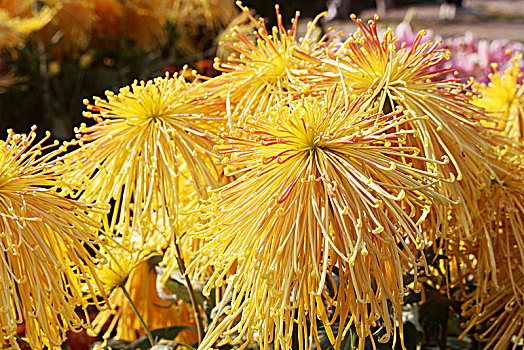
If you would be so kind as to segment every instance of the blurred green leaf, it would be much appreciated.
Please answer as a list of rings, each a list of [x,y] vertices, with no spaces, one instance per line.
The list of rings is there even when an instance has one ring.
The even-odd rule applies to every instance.
[[[158,329],[151,331],[151,333],[155,339],[166,339],[170,340],[175,338],[178,334],[185,330],[191,330],[196,332],[196,328],[185,326],[172,326]],[[145,336],[140,338],[136,341],[132,343],[128,346],[127,350],[145,349],[149,349],[151,346],[148,338]],[[194,347],[183,343],[177,342],[172,342],[172,344],[177,344],[177,346],[182,346],[191,349]]]

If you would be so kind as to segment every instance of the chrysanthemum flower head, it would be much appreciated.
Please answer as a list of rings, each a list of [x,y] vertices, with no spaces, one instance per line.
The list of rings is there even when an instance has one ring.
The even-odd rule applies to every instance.
[[[314,58],[300,51],[295,52],[295,56],[312,62],[311,69],[322,68],[332,72],[334,78],[342,78],[349,89],[360,91],[375,88],[376,99],[381,108],[394,110],[397,103],[403,102],[405,98],[413,98],[415,94],[436,87],[427,85],[427,80],[453,70],[451,68],[440,71],[430,70],[447,59],[449,53],[439,47],[440,43],[428,40],[425,31],[420,31],[409,46],[404,42],[400,42],[392,29],[387,29],[381,37],[378,32],[377,25],[378,15],[366,24],[352,14],[352,19],[358,26],[358,30],[351,34],[343,44],[332,45],[325,51],[327,57],[320,57]]]
[[[64,148],[53,149],[44,145],[46,138],[32,145],[36,135],[33,128],[28,135],[20,135],[9,131],[7,140],[0,143],[0,244],[2,251],[0,263],[0,343],[7,343],[17,349],[15,336],[18,323],[25,322],[27,340],[32,348],[39,349],[44,347],[55,348],[61,346],[66,330],[79,330],[86,326],[74,310],[78,306],[88,306],[83,298],[82,286],[88,280],[87,286],[89,290],[99,289],[101,285],[96,275],[94,261],[97,255],[91,255],[85,248],[89,247],[93,252],[97,252],[97,246],[105,242],[97,236],[99,224],[88,215],[96,215],[105,209],[95,205],[88,205],[58,195],[54,188],[63,185],[61,178],[63,167],[57,167],[53,160]]]
[[[511,61],[511,65],[502,75],[497,69],[497,65],[493,65],[493,73],[489,75],[490,84],[476,83],[473,86],[474,90],[480,94],[473,98],[473,103],[484,108],[488,114],[493,115],[495,118],[496,127],[505,135],[517,141],[523,142],[524,138],[524,85],[522,82],[522,77],[524,73],[524,68],[522,65],[522,54],[516,53]]]
[[[524,206],[522,205],[524,198],[523,192],[513,191],[507,186],[494,185],[489,197],[484,200],[485,205],[482,214],[490,218],[490,224],[486,228],[488,232],[486,236],[475,244],[470,244],[465,254],[471,254],[475,256],[477,288],[469,295],[463,306],[463,314],[469,318],[468,324],[465,328],[464,334],[473,327],[480,329],[480,340],[487,343],[486,348],[501,350],[509,348],[512,341],[517,346],[524,338]]]
[[[124,287],[147,326],[151,329],[158,329],[173,324],[194,326],[194,321],[190,316],[189,306],[181,302],[161,299],[156,288],[162,288],[160,277],[154,270],[154,262],[160,260],[161,256],[169,242],[163,233],[167,227],[138,227],[128,240],[114,239],[116,245],[104,247],[103,252],[106,262],[99,267],[97,275],[108,295],[106,308],[99,312],[92,322],[94,334],[99,334],[103,331],[103,337],[107,338],[116,330],[117,339],[135,340],[139,337],[145,335],[145,330],[132,305],[120,287]],[[186,332],[179,336],[189,344],[196,343],[196,332]],[[141,230],[151,230],[147,242],[142,240]]]
[[[453,231],[462,238],[475,239],[479,228],[473,227],[474,217],[479,211],[476,207],[484,189],[488,187],[492,181],[508,171],[503,164],[499,164],[500,152],[499,146],[503,141],[481,126],[481,122],[490,118],[469,102],[470,98],[465,92],[465,86],[455,79],[443,80],[437,78],[452,71],[451,67],[439,70],[433,69],[447,59],[448,51],[438,48],[439,44],[428,41],[423,42],[424,32],[420,32],[410,47],[406,48],[405,43],[400,43],[390,28],[380,37],[377,28],[377,17],[365,24],[360,19],[352,18],[360,28],[343,45],[335,50],[326,50],[327,58],[316,58],[298,51],[294,55],[310,62],[313,67],[318,66],[332,74],[321,73],[325,80],[334,82],[341,81],[342,87],[351,93],[373,89],[374,102],[384,113],[400,107],[408,114],[420,118],[407,123],[414,134],[407,136],[406,144],[420,149],[422,156],[436,160],[449,159],[449,161],[429,166],[428,170],[445,174],[446,178],[442,183],[441,192],[445,197],[451,198],[457,202],[452,214],[456,219]],[[443,228],[442,232],[449,232],[449,228]],[[443,207],[440,213],[447,213]]]
[[[126,278],[125,287],[138,311],[150,329],[162,328],[168,325],[179,325],[195,327],[195,322],[192,316],[191,307],[182,301],[175,302],[162,299],[157,292],[157,275],[148,260],[144,259],[137,264]],[[121,289],[117,288],[113,290],[108,298],[108,302],[111,308],[99,312],[93,322],[94,332],[99,333],[104,330],[103,337],[109,337],[112,332],[116,330],[116,338],[120,339],[133,340],[145,335],[145,331],[133,308]],[[176,340],[186,344],[194,344],[199,340],[195,331],[185,331]]]
[[[200,348],[207,349],[222,335],[237,341],[246,335],[249,341],[257,340],[263,350],[273,342],[276,349],[290,348],[293,329],[298,328],[299,348],[309,349],[309,337],[317,338],[317,317],[325,326],[329,337],[338,349],[344,333],[341,329],[336,339],[329,325],[340,315],[340,324],[355,323],[362,347],[373,323],[383,324],[389,335],[395,333],[389,309],[393,308],[393,317],[399,316],[404,290],[402,276],[406,269],[421,263],[415,253],[427,243],[418,226],[434,207],[434,203],[449,204],[436,190],[444,175],[413,166],[413,161],[435,163],[418,155],[419,150],[405,144],[406,136],[414,132],[405,126],[411,117],[395,112],[387,116],[369,109],[369,96],[363,95],[346,105],[344,94],[332,90],[322,98],[307,97],[296,101],[283,102],[263,115],[247,119],[244,126],[225,136],[218,148],[225,158],[226,174],[235,176],[236,180],[218,189],[202,210],[202,223],[191,236],[205,241],[188,270],[196,277],[211,267],[215,268],[206,288],[225,285],[225,298],[231,297],[226,317],[213,323]],[[339,276],[340,287],[335,287],[331,276]],[[334,310],[328,311],[323,302],[333,305]]]
[[[102,248],[104,259],[101,259],[101,263],[97,272],[97,277],[102,283],[104,289],[108,294],[115,289],[125,284],[129,276],[134,270],[139,265],[143,262],[148,260],[151,256],[160,254],[162,244],[158,241],[165,238],[157,233],[151,236],[146,243],[142,242],[141,235],[136,232],[131,235],[129,240],[115,239],[116,245],[109,245]]]
[[[198,220],[198,217],[200,200],[195,196],[187,169],[181,170],[181,180],[179,184],[179,194],[180,198],[179,213],[180,219],[177,228],[178,232],[182,234],[177,239],[177,244],[180,250],[181,258],[185,261],[189,262],[192,257],[192,253],[200,248],[202,242],[194,239],[190,240],[187,235],[183,234],[192,228]],[[175,271],[180,269],[177,257],[179,253],[175,244],[170,240],[165,240],[164,245],[165,251],[162,262],[160,264],[165,270],[161,278],[162,282],[166,282],[167,280]],[[159,222],[158,225],[141,228],[147,230],[155,235],[165,235],[165,232],[169,232],[168,222]]]
[[[70,169],[67,176],[77,180],[81,196],[86,201],[114,201],[113,215],[105,228],[112,232],[118,227],[124,232],[131,232],[141,221],[144,226],[155,225],[151,220],[169,222],[174,229],[178,217],[180,172],[185,168],[197,198],[207,198],[207,186],[216,187],[218,174],[209,158],[213,151],[213,134],[221,130],[224,119],[208,111],[201,101],[192,100],[190,90],[193,85],[186,83],[182,77],[166,77],[121,88],[118,94],[106,92],[107,101],[96,97],[93,105],[86,101],[88,111],[85,116],[94,120],[95,124],[91,126],[83,125],[76,130],[80,148],[70,153],[66,160]]]
[[[15,10],[18,6],[13,6],[12,2],[0,3],[0,49],[19,46],[23,46],[28,35],[40,29],[48,24],[56,13],[57,12],[45,5],[39,12],[34,14],[30,11],[27,13],[25,4],[18,4],[20,8],[20,12]]]
[[[269,32],[262,17],[257,21],[249,12],[248,8],[237,3],[255,26],[256,44],[252,42],[241,33],[237,27],[231,28],[231,35],[226,37],[225,42],[220,42],[222,46],[228,47],[234,51],[225,63],[216,58],[214,68],[224,73],[202,84],[202,92],[210,96],[214,96],[226,101],[228,108],[227,112],[233,119],[243,121],[248,114],[255,115],[265,110],[281,99],[291,96],[311,93],[316,89],[312,82],[316,79],[310,75],[305,68],[303,61],[294,57],[292,53],[297,49],[315,55],[318,50],[325,45],[328,34],[318,40],[313,38],[313,32],[318,21],[325,13],[321,14],[309,23],[304,37],[297,39],[298,11],[292,22],[292,26],[290,30],[285,29],[278,5],[276,6],[277,20],[278,25]]]
[[[494,63],[499,67],[500,71],[504,71],[510,67],[510,63],[513,55],[518,52],[524,52],[524,45],[520,42],[510,42],[506,39],[486,40],[482,40],[478,39],[474,32],[467,31],[463,36],[448,38],[443,43],[452,53],[450,60],[454,68],[458,70],[458,76],[465,79],[472,77],[477,81],[483,83],[489,82],[489,75],[492,71],[491,65]]]

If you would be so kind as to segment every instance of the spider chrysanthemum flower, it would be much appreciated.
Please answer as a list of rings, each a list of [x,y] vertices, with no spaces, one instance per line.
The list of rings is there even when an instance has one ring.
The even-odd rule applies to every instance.
[[[68,178],[77,179],[82,199],[89,202],[96,200],[106,202],[114,199],[113,215],[110,222],[106,222],[106,229],[112,232],[118,227],[125,235],[133,230],[140,221],[145,227],[161,221],[168,227],[167,233],[176,231],[179,203],[179,185],[181,170],[186,169],[196,198],[207,198],[206,188],[217,186],[217,172],[209,158],[214,144],[213,133],[220,131],[224,119],[209,112],[202,103],[191,98],[191,85],[181,77],[166,77],[121,88],[118,94],[106,92],[107,101],[96,97],[93,105],[86,102],[89,111],[84,114],[96,122],[93,126],[83,125],[76,130],[80,148],[70,153],[66,160],[70,168]]]
[[[147,260],[143,260],[131,271],[125,283],[125,287],[128,291],[133,302],[145,322],[151,330],[162,328],[168,325],[181,325],[195,327],[191,307],[182,301],[176,302],[164,300],[159,295],[156,288],[157,284],[157,274]],[[113,290],[107,301],[112,308],[98,313],[93,323],[95,333],[99,333],[104,329],[104,337],[109,337],[112,332],[116,330],[116,338],[135,341],[138,337],[145,336],[145,331],[133,308],[121,289],[119,288]],[[195,344],[198,340],[196,332],[186,331],[176,339],[186,344]],[[106,323],[111,320],[110,325]]]
[[[116,244],[102,248],[101,252],[104,256],[97,272],[97,278],[101,281],[103,289],[107,294],[126,283],[129,276],[142,262],[147,261],[150,257],[158,255],[161,253],[164,244],[165,246],[164,237],[157,232],[148,236],[147,244],[142,241],[142,235],[135,231],[127,241],[120,238],[113,240]]]
[[[406,113],[421,118],[408,123],[409,128],[415,132],[408,137],[407,144],[419,148],[423,157],[439,160],[444,157],[449,158],[449,162],[435,165],[435,170],[446,175],[447,180],[442,183],[442,194],[458,202],[452,213],[456,218],[456,231],[461,238],[475,239],[478,229],[471,226],[478,211],[477,205],[483,190],[502,174],[506,176],[511,170],[500,161],[500,146],[506,142],[479,125],[489,117],[471,104],[464,85],[454,79],[442,80],[438,79],[441,75],[453,72],[451,68],[438,70],[434,68],[447,59],[448,54],[445,50],[437,48],[440,44],[422,40],[424,32],[420,32],[411,46],[407,49],[404,42],[400,44],[391,29],[379,36],[377,29],[377,17],[365,24],[359,19],[352,17],[359,28],[342,46],[333,50],[326,49],[327,59],[313,57],[297,50],[295,56],[311,62],[312,68],[319,67],[332,75],[321,73],[327,80],[335,82],[342,80],[345,90],[356,92],[374,89],[374,103],[385,112],[401,107]],[[515,151],[510,148],[507,152],[511,153]],[[427,170],[433,170],[432,165]],[[446,227],[443,232],[449,231]]]
[[[127,241],[118,239],[120,245],[103,250],[107,261],[100,269],[98,276],[108,294],[108,308],[99,312],[93,322],[93,331],[96,335],[103,331],[103,337],[108,338],[114,330],[118,339],[135,340],[146,333],[131,304],[119,286],[124,286],[137,309],[148,327],[152,330],[164,327],[168,324],[175,322],[176,324],[194,326],[194,320],[190,319],[190,307],[182,302],[177,302],[162,299],[156,290],[162,286],[162,277],[154,271],[152,261],[160,260],[163,253],[167,265],[166,278],[177,267],[174,249],[165,238],[165,231],[169,230],[165,222],[159,221],[160,226],[156,225],[148,227],[139,226]],[[197,204],[187,200],[189,196],[194,197],[194,191],[186,190],[190,184],[182,188],[181,197],[186,205],[184,209],[195,208]],[[177,339],[187,344],[193,344],[197,342],[196,332],[184,332]],[[187,236],[178,240],[183,252],[197,249],[199,244],[189,249]],[[187,213],[181,221],[184,230],[194,221]],[[147,241],[142,240],[144,230],[149,231]]]
[[[36,136],[34,129],[27,135],[20,135],[9,131],[7,140],[0,143],[0,245],[2,250],[0,264],[0,342],[18,348],[15,338],[17,325],[24,321],[26,328],[26,336],[31,348],[40,349],[46,346],[52,349],[59,348],[64,339],[65,332],[69,330],[80,330],[86,325],[74,310],[78,306],[88,306],[83,299],[82,285],[88,279],[87,289],[92,291],[101,287],[95,273],[94,256],[87,252],[86,246],[96,253],[96,246],[104,243],[98,236],[98,223],[87,214],[99,214],[103,209],[98,206],[84,204],[58,195],[53,188],[63,185],[61,178],[63,168],[58,168],[53,160],[64,148],[53,149],[43,144],[49,136],[31,146]]]
[[[170,301],[163,300],[157,293],[157,276],[150,259],[159,259],[166,246],[166,240],[159,230],[155,230],[149,234],[149,238],[146,242],[142,242],[142,235],[138,231],[146,228],[141,227],[131,235],[130,240],[121,242],[127,244],[109,248],[104,251],[107,262],[99,268],[98,277],[108,294],[107,303],[108,308],[99,312],[93,322],[93,331],[97,334],[104,330],[103,338],[108,338],[112,332],[116,329],[116,337],[120,339],[135,340],[139,337],[145,335],[145,330],[131,304],[120,287],[124,287],[128,292],[131,299],[146,324],[151,330],[164,327],[168,324],[184,322],[187,326],[189,311],[187,305],[175,304]],[[193,337],[189,337],[192,345],[197,340]],[[185,316],[179,320],[178,316]]]
[[[493,65],[493,73],[489,75],[489,85],[477,83],[473,85],[473,89],[481,95],[473,97],[473,103],[484,108],[488,114],[495,116],[496,127],[505,135],[517,141],[524,142],[524,84],[522,84],[522,77],[524,70],[522,63],[522,54],[516,54],[512,59],[511,66],[501,75],[497,69],[497,65]]]
[[[269,33],[262,17],[257,21],[249,12],[248,8],[237,3],[255,26],[257,42],[253,43],[241,33],[237,27],[231,28],[231,35],[226,37],[226,41],[219,44],[234,50],[233,54],[229,57],[227,62],[222,62],[216,57],[214,67],[224,73],[214,78],[209,80],[202,84],[202,91],[209,98],[213,97],[226,102],[228,115],[236,121],[242,122],[249,114],[256,114],[265,110],[281,99],[297,95],[314,93],[316,89],[314,83],[316,77],[307,71],[302,60],[295,58],[292,54],[296,49],[315,56],[317,51],[326,44],[326,39],[329,33],[317,40],[312,37],[317,22],[325,13],[321,14],[308,24],[306,34],[301,38],[297,38],[298,12],[292,22],[292,26],[290,30],[285,29],[277,4],[276,8],[278,24]]]
[[[488,198],[482,201],[491,205],[484,205],[483,215],[489,217],[491,224],[486,227],[490,234],[472,245],[466,250],[466,254],[473,254],[476,259],[476,272],[477,287],[475,291],[469,295],[468,299],[463,306],[465,316],[470,317],[469,324],[464,333],[476,325],[481,331],[480,339],[487,343],[486,348],[499,350],[508,349],[513,340],[515,349],[524,338],[524,200],[523,193],[508,192],[508,187],[496,185]],[[492,212],[489,208],[496,208]]]
[[[484,349],[505,350],[510,348],[514,350],[518,349],[524,338],[524,294],[522,290],[524,283],[524,275],[522,271],[522,261],[519,265],[506,266],[504,272],[498,271],[500,286],[496,287],[491,283],[489,284],[485,295],[481,298],[475,296],[468,301],[474,305],[463,314],[472,318],[471,322],[471,326],[478,326],[482,331],[479,338],[484,344]],[[515,285],[521,286],[516,294],[515,292]],[[502,263],[513,264],[509,261]],[[507,254],[513,254],[510,250]],[[509,271],[508,267],[514,267]],[[472,306],[468,302],[467,306]]]
[[[397,113],[386,116],[367,111],[368,100],[364,94],[344,107],[342,94],[335,94],[332,89],[324,98],[307,97],[287,105],[283,102],[257,118],[248,118],[245,125],[224,138],[218,148],[225,157],[226,173],[238,177],[235,181],[217,190],[202,211],[203,222],[192,235],[205,242],[188,270],[196,277],[211,266],[215,269],[206,288],[227,284],[224,299],[231,298],[226,317],[222,320],[216,319],[199,348],[207,349],[222,335],[228,337],[237,333],[236,342],[246,335],[249,341],[257,340],[263,350],[273,342],[275,349],[286,349],[291,347],[293,329],[298,328],[300,349],[309,349],[309,336],[317,340],[317,316],[326,327],[329,338],[338,348],[344,332],[340,331],[336,339],[330,327],[330,321],[340,316],[341,323],[354,323],[363,345],[372,323],[384,324],[388,337],[395,332],[389,309],[393,310],[393,318],[399,317],[404,291],[402,276],[404,269],[419,264],[417,252],[425,243],[418,225],[432,208],[434,202],[450,203],[435,190],[444,175],[412,167],[411,161],[436,162],[418,157],[416,148],[405,145],[405,137],[413,131],[403,128],[409,118]],[[333,287],[332,274],[340,277],[340,287]],[[332,314],[325,308],[324,301],[335,306]]]

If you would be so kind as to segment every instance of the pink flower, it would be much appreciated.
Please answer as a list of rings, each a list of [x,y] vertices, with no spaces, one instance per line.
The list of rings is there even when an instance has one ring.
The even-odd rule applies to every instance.
[[[440,69],[452,65],[454,69],[459,72],[457,77],[467,79],[472,76],[479,82],[489,83],[489,75],[492,71],[492,64],[495,63],[500,71],[504,71],[511,66],[511,57],[518,51],[524,52],[524,45],[517,42],[509,42],[503,39],[490,41],[486,40],[479,40],[473,32],[467,32],[462,36],[443,40],[443,46],[451,51],[450,60],[444,62],[434,69]],[[399,43],[405,43],[405,46],[408,50],[413,44],[417,36],[408,22],[401,22],[395,29],[395,36],[399,39]],[[422,42],[426,42],[430,40],[438,41],[438,37],[433,38],[433,31],[427,30],[428,34],[422,37]],[[441,76],[444,80],[455,76]]]

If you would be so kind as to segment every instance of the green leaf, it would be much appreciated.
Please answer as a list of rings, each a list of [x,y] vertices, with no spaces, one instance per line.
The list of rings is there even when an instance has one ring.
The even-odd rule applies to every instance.
[[[155,339],[173,339],[181,332],[185,330],[191,330],[196,332],[196,328],[185,326],[172,326],[153,330],[151,333]],[[129,345],[128,350],[143,349],[150,349],[150,344],[149,339],[145,336],[144,336]],[[193,350],[193,347],[189,345],[182,343],[174,342],[179,345]]]
[[[190,349],[194,349],[194,348],[186,344],[181,343],[179,342],[163,340],[151,348],[151,350],[175,350],[180,346],[186,347]]]

